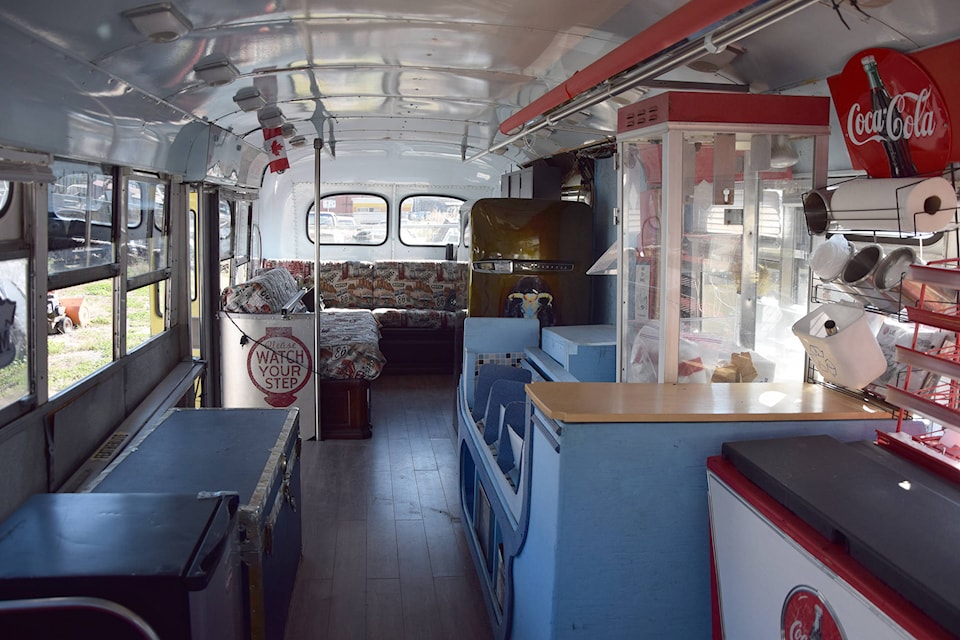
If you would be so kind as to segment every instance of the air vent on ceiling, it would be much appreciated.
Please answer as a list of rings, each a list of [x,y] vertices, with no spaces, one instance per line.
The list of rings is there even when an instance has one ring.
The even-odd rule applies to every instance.
[[[618,132],[628,131],[649,126],[657,123],[661,120],[659,104],[651,104],[645,100],[622,108],[618,111]]]

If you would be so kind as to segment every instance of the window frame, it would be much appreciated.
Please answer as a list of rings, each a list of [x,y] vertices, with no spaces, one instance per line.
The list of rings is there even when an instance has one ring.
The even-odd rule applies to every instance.
[[[88,174],[98,173],[103,192],[111,195],[111,228],[112,258],[109,263],[78,267],[47,274],[46,291],[54,291],[106,281],[110,283],[111,350],[109,360],[90,373],[55,390],[46,385],[40,401],[47,402],[93,383],[99,372],[113,365],[169,330],[167,321],[160,328],[153,316],[159,314],[164,317],[170,312],[168,307],[173,255],[172,237],[171,194],[175,193],[170,176],[109,165],[57,158],[52,165],[55,173],[59,164],[83,174],[82,168],[89,167]],[[146,287],[156,288],[148,293],[148,298],[155,307],[147,319],[151,324],[149,336],[135,345],[128,344],[130,334],[128,301],[130,294]],[[146,270],[140,270],[134,275],[129,274],[131,236],[144,244],[146,255]],[[35,363],[34,371],[49,380],[51,362],[48,348],[44,361]],[[85,209],[87,226],[101,207],[93,207],[94,200],[87,197]],[[36,248],[36,259],[49,261],[49,246]],[[35,313],[44,317],[46,309],[36,309]],[[48,212],[56,209],[54,203],[48,203]],[[91,178],[88,178],[86,193],[90,193]],[[49,336],[41,335],[36,340],[49,340]],[[140,200],[130,196],[139,190]],[[39,327],[42,319],[36,317],[35,326]],[[45,284],[37,283],[39,289]]]
[[[387,243],[390,238],[390,226],[391,208],[389,199],[382,194],[370,192],[332,192],[330,193],[322,194],[318,200],[312,200],[308,205],[304,217],[304,231],[307,239],[312,245],[317,245],[316,222],[314,224],[314,237],[310,233],[311,213],[316,221],[317,213],[317,201],[321,202],[328,199],[340,197],[359,198],[375,198],[383,202],[384,208],[383,226],[385,233],[381,242],[348,242],[338,241],[334,235],[334,241],[318,243],[322,246],[348,246],[371,247],[382,246]],[[334,227],[336,227],[336,219],[339,214],[331,210],[330,215],[334,216]],[[355,227],[359,230],[363,225],[357,223]],[[351,215],[355,216],[356,211],[351,211]]]
[[[170,279],[171,226],[169,204],[170,181],[162,179],[155,174],[137,173],[125,177],[125,186],[129,189],[130,182],[139,182],[163,187],[164,199],[162,206],[161,227],[156,226],[157,217],[155,212],[147,228],[146,240],[149,246],[152,238],[159,237],[163,240],[163,250],[164,262],[153,268],[148,268],[146,272],[131,276],[126,273],[126,293],[142,287]],[[129,235],[131,229],[138,229],[144,225],[144,218],[148,211],[156,212],[156,207],[149,209],[144,208],[141,200],[140,213],[140,219],[137,225],[133,226],[129,224],[130,203],[128,198],[124,219],[127,221],[125,231],[127,235],[126,241],[128,250],[126,264],[129,268]]]
[[[126,201],[125,197],[117,197],[117,191],[112,187],[120,183],[121,172],[118,167],[98,163],[56,158],[51,168],[56,176],[56,170],[60,167],[72,169],[72,173],[64,173],[64,176],[85,173],[79,169],[86,167],[88,196],[87,203],[89,204],[89,187],[91,183],[90,176],[94,175],[94,170],[99,169],[98,175],[110,181],[110,227],[111,259],[107,262],[101,262],[91,266],[81,266],[50,272],[49,267],[51,254],[48,241],[47,246],[42,248],[44,258],[48,263],[47,284],[48,290],[55,290],[116,276],[120,271],[120,246],[122,239],[122,232],[119,220],[120,201]],[[44,186],[48,195],[46,218],[49,230],[50,215],[62,209],[54,209],[54,203],[49,201],[54,189],[53,184]],[[93,225],[93,210],[88,207],[83,221],[85,225]],[[41,212],[35,212],[39,218]],[[27,215],[34,215],[31,211]],[[38,260],[40,248],[38,247]],[[59,183],[59,178],[54,179]]]
[[[0,262],[7,262],[20,260],[25,261],[24,272],[25,281],[24,302],[25,307],[22,312],[26,314],[24,326],[26,342],[26,374],[27,378],[26,393],[4,405],[0,404],[0,430],[14,420],[35,408],[37,404],[37,387],[38,363],[34,346],[38,337],[34,335],[37,323],[33,319],[31,284],[33,278],[30,272],[30,251],[26,249],[16,249],[0,251]]]
[[[10,180],[0,180],[0,184],[6,184],[6,189],[2,193],[2,197],[0,197],[0,218],[3,218],[7,214],[11,207],[14,199],[14,193],[17,183]]]
[[[129,195],[131,183],[137,183],[140,190],[139,220],[137,225],[130,225],[131,201],[127,198],[124,220],[126,220],[125,235],[125,285],[123,291],[125,297],[122,308],[122,318],[118,312],[114,319],[123,327],[122,350],[121,357],[141,347],[169,329],[166,319],[168,312],[168,292],[172,273],[171,260],[172,244],[170,202],[172,187],[171,181],[155,174],[140,172],[132,172],[124,177],[125,192]],[[148,300],[152,308],[148,316],[151,331],[147,338],[134,345],[130,345],[130,317],[129,302],[131,293],[149,286]],[[153,255],[155,240],[159,238],[163,260],[155,265],[148,257],[148,270],[131,276],[128,271],[130,264],[129,251],[131,230],[142,228],[146,231],[144,239],[148,251]],[[153,194],[152,206],[144,206],[143,189]],[[154,334],[154,324],[162,320],[162,328]],[[162,189],[163,201],[158,203],[157,195]]]
[[[419,198],[430,199],[439,199],[454,200],[458,202],[456,214],[456,221],[451,223],[447,223],[437,226],[446,226],[453,230],[457,230],[457,242],[453,243],[455,247],[459,247],[463,240],[463,234],[461,228],[461,221],[460,208],[467,202],[462,198],[455,196],[429,192],[431,193],[414,193],[406,195],[400,200],[398,207],[398,238],[401,244],[405,246],[416,247],[445,247],[449,243],[445,242],[431,243],[419,243],[407,242],[404,238],[404,223],[410,221],[409,217],[405,219],[403,208],[405,203],[410,200]]]

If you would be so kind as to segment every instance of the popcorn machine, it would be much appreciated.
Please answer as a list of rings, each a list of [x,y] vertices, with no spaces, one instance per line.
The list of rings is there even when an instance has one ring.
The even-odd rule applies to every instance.
[[[808,256],[811,243],[803,212],[803,194],[826,185],[830,103],[826,97],[680,92],[665,92],[620,109],[618,116],[620,252],[618,258],[618,380],[625,382],[774,382],[804,379],[805,351],[790,327],[807,313],[809,282]]]

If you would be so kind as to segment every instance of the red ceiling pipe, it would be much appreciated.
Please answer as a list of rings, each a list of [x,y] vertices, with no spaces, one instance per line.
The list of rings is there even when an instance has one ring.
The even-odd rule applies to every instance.
[[[562,104],[581,93],[598,85],[619,73],[727,18],[738,11],[755,4],[758,0],[691,0],[604,56],[573,75],[567,80],[506,119],[500,125],[499,132],[506,134]]]

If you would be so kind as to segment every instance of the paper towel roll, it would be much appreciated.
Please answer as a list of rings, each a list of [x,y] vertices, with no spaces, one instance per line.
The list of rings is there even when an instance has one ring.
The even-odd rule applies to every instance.
[[[829,205],[829,229],[869,230],[888,230],[906,233],[926,232],[931,233],[941,231],[956,220],[957,196],[951,184],[942,177],[927,178],[856,179],[841,183],[832,193]]]

